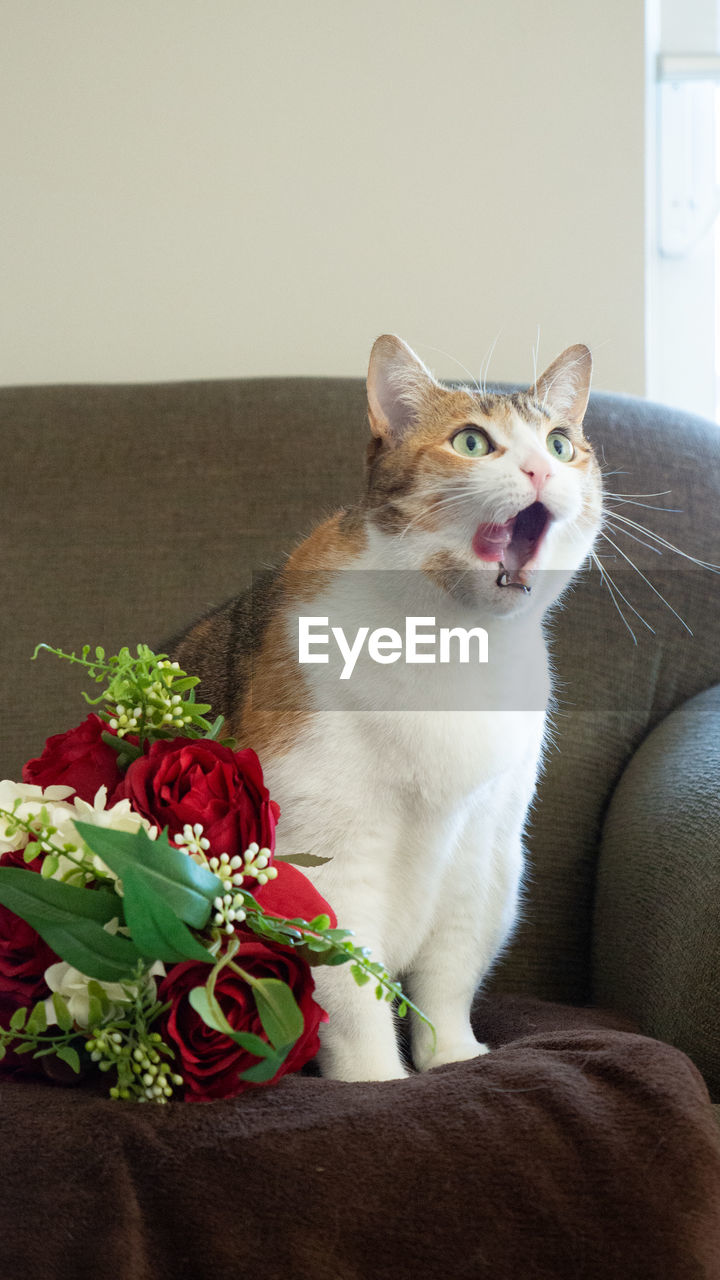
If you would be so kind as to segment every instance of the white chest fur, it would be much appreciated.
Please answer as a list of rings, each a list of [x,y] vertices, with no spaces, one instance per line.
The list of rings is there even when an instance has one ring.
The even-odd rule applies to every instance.
[[[488,663],[465,666],[396,663],[376,666],[366,653],[346,682],[340,678],[344,660],[338,650],[327,649],[328,662],[304,666],[310,715],[291,750],[264,761],[267,780],[285,815],[278,829],[280,851],[311,851],[332,860],[311,875],[343,920],[393,968],[407,972],[433,930],[451,882],[492,914],[494,950],[509,931],[522,866],[521,831],[534,788],[543,735],[550,680],[541,625],[525,618],[519,629],[502,620],[488,627]],[[289,641],[297,646],[297,617],[301,614],[339,625],[351,636],[361,627],[398,627],[410,609],[428,618],[443,614],[442,593],[418,573],[400,575],[363,569],[339,574],[325,590],[300,603],[287,623]]]

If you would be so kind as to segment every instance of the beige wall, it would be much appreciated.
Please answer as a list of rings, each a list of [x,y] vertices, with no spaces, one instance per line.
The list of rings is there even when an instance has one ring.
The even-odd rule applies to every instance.
[[[399,331],[442,376],[459,376],[449,352],[477,372],[498,333],[490,376],[529,379],[538,324],[541,364],[578,339],[595,347],[598,386],[644,392],[644,4],[634,0],[304,0],[1,0],[0,93],[3,133],[0,257],[0,382],[143,380],[266,374],[362,374],[373,337],[385,330]]]

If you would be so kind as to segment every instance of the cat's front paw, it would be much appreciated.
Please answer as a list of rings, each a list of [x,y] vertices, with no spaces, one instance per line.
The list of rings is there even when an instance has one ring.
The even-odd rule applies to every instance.
[[[453,1043],[439,1044],[436,1049],[416,1062],[417,1070],[425,1071],[454,1062],[466,1061],[485,1054],[489,1052],[489,1045],[477,1042],[473,1037]]]
[[[348,1082],[373,1082],[405,1079],[409,1074],[397,1053],[373,1053],[371,1047],[325,1045],[318,1053],[316,1059],[321,1074],[324,1078]]]

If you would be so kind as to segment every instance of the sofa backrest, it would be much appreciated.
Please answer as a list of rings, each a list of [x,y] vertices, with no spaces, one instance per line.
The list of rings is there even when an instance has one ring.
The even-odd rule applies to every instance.
[[[0,775],[18,777],[23,761],[41,750],[46,736],[76,724],[86,713],[78,691],[89,686],[76,671],[46,654],[29,661],[38,641],[77,651],[86,642],[114,651],[119,644],[157,643],[248,584],[252,571],[274,562],[319,519],[356,497],[362,482],[367,434],[364,387],[360,379],[279,378],[161,385],[36,387],[0,390],[1,485],[2,489]],[[638,642],[634,644],[595,568],[583,574],[550,625],[558,683],[555,734],[529,832],[530,864],[523,923],[492,981],[496,987],[576,1002],[587,999],[595,853],[604,810],[623,766],[650,729],[684,699],[720,680],[720,579],[677,556],[656,553],[627,536],[607,533],[647,574],[694,633],[690,634],[607,542],[597,549],[618,587],[656,632],[652,634],[620,599]],[[671,514],[620,503],[617,508],[703,560],[720,561],[717,514],[720,507],[720,427],[627,397],[594,394],[586,423],[613,492],[670,495],[636,500],[681,509]]]

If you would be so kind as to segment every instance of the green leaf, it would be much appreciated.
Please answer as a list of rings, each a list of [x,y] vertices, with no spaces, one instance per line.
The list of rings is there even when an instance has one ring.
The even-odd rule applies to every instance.
[[[194,676],[189,676],[176,680],[172,680],[171,687],[173,694],[179,694],[197,686],[200,682],[200,677]],[[218,717],[218,720],[222,723],[223,717]]]
[[[278,979],[256,979],[251,984],[253,996],[261,1022],[271,1044],[280,1051],[291,1048],[302,1033],[304,1026],[304,1019],[291,990],[287,984]]]
[[[233,1031],[233,1038],[238,1044],[249,1052],[261,1058],[275,1058],[277,1051],[259,1036],[250,1032],[243,1032]]]
[[[304,941],[304,948],[311,952],[321,953],[333,948],[333,944],[325,938],[309,937]]]
[[[47,1029],[47,1019],[44,1001],[40,1001],[34,1006],[26,1024],[25,1033],[29,1035],[35,1035],[40,1034]]]
[[[219,715],[205,734],[205,740],[213,740],[217,739],[220,731],[224,722],[224,716]],[[174,686],[175,688],[179,688],[179,686]]]
[[[73,1019],[69,1011],[65,998],[57,992],[53,992],[51,996],[57,1022],[61,1031],[69,1031],[73,1024]],[[93,984],[89,983],[88,988]]]
[[[90,980],[87,987],[89,998],[97,1000],[100,1007],[101,1013],[104,1016],[108,1011],[110,1007],[110,1000],[105,990],[100,983],[95,980]]]
[[[273,1079],[286,1059],[288,1050],[284,1052],[278,1052],[240,1073],[238,1078],[255,1083],[266,1083]]]
[[[96,1027],[101,1023],[103,1015],[102,1008],[100,1002],[95,995],[88,995],[88,1025],[91,1027]]]
[[[370,975],[356,965],[352,965],[351,970],[352,975],[357,985],[362,986],[366,985],[370,980]]]
[[[0,1041],[0,1062],[6,1055],[6,1048],[4,1044]]]
[[[339,944],[344,944],[349,943],[352,947],[351,939],[354,933],[350,930],[341,928],[333,928],[325,931],[327,937],[332,941]]]
[[[86,845],[96,854],[125,882],[127,868],[135,868],[145,887],[163,899],[179,919],[196,929],[201,929],[207,924],[213,899],[224,892],[221,880],[206,868],[199,865],[186,853],[171,846],[165,830],[152,841],[143,827],[135,833],[122,832],[77,821],[75,826]]]
[[[233,1029],[227,1021],[214,995],[210,994],[205,986],[199,986],[192,989],[188,995],[189,1002],[208,1027],[224,1034],[233,1035]]]
[[[302,867],[314,867],[323,865],[333,860],[329,857],[325,857],[308,853],[281,854],[274,854],[274,861],[282,863],[288,863]],[[329,918],[324,917],[329,925]]]
[[[148,882],[142,868],[136,865],[128,865],[123,875],[125,919],[135,944],[143,955],[171,963],[193,960],[214,964],[216,960],[194,936],[168,903]],[[188,860],[188,855],[182,855]]]
[[[24,1028],[28,1011],[25,1007],[20,1007],[15,1010],[11,1016],[9,1025],[11,1030],[15,1031],[19,1031]]]
[[[248,927],[263,935],[282,942],[286,940],[291,943],[300,942],[303,937],[302,932],[287,921],[272,917],[262,917],[253,913],[247,920]]]
[[[101,738],[104,743],[112,748],[117,753],[119,758],[124,758],[126,765],[143,754],[141,748],[137,745],[130,742],[125,738],[121,738],[109,731],[102,731]]]
[[[24,1042],[14,1046],[14,1053],[19,1054],[28,1053],[36,1047],[34,1040],[29,1042]]]
[[[54,875],[58,868],[59,864],[59,855],[50,852],[45,858],[40,870],[41,877],[44,879],[50,879]]]
[[[80,1071],[80,1059],[76,1050],[69,1045],[58,1045],[55,1051],[57,1058],[69,1065],[77,1075]]]
[[[0,867],[0,902],[29,923],[61,958],[87,976],[104,981],[121,981],[131,975],[141,960],[141,956],[131,939],[112,935],[101,926],[120,914],[123,907],[114,893],[76,887],[53,880],[43,880],[37,873],[16,868]]]
[[[23,852],[23,860],[25,864],[29,864],[37,858],[40,852],[40,845],[36,842],[32,842],[27,845]]]

